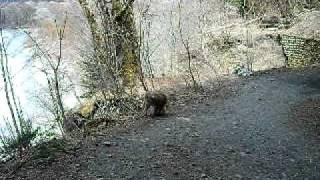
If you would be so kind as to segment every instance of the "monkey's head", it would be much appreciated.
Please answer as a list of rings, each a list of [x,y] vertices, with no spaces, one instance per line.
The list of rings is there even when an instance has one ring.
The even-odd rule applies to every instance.
[[[165,115],[165,107],[167,103],[167,97],[164,93],[156,91],[150,91],[145,94],[145,101],[144,103],[145,113],[147,116],[147,112],[150,107],[154,108],[153,109],[153,116]]]

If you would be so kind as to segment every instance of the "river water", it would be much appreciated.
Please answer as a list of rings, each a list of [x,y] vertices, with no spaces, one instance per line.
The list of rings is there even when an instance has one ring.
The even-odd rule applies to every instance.
[[[24,32],[20,30],[5,30],[4,32],[5,42],[7,49],[9,65],[10,71],[13,78],[14,87],[16,94],[20,101],[25,116],[31,119],[37,125],[44,126],[47,122],[49,114],[48,113],[39,102],[39,100],[44,99],[50,98],[45,96],[40,96],[41,89],[46,88],[46,80],[44,74],[40,72],[36,65],[32,59],[32,49],[27,45],[28,40],[28,36]],[[4,119],[8,118],[10,122],[10,112],[6,101],[2,77],[0,79],[0,128],[4,127],[5,123]],[[65,103],[70,107],[76,103],[76,99],[73,93],[65,95],[64,99]]]

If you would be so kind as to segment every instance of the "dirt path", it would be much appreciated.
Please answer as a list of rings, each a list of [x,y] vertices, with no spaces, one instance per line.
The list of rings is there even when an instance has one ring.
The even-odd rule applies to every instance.
[[[183,113],[153,120],[136,131],[117,133],[110,137],[99,137],[96,143],[82,149],[79,155],[72,158],[69,165],[57,162],[45,169],[40,169],[33,178],[41,179],[48,177],[55,179],[123,179],[142,180],[179,179],[183,180],[196,179],[320,179],[320,138],[304,133],[308,131],[300,127],[294,127],[291,108],[296,105],[310,98],[320,98],[320,70],[314,70],[309,73],[286,72],[266,74],[249,80],[236,92],[228,98],[221,98],[202,104],[195,104]]]

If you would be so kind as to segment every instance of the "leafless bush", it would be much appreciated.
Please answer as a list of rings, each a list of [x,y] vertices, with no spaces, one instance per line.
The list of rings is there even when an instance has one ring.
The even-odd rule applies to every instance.
[[[7,50],[7,43],[4,38],[3,31],[4,27],[5,17],[1,9],[0,10],[0,66],[4,88],[5,95],[8,108],[11,116],[10,120],[5,118],[3,120],[7,123],[4,129],[0,128],[0,153],[3,154],[3,153],[10,156],[15,156],[19,155],[21,157],[23,152],[31,146],[31,142],[35,139],[38,134],[38,129],[33,129],[31,120],[25,117],[18,97],[17,96],[14,86],[14,84],[11,73],[9,69],[9,56]]]
[[[66,122],[66,118],[65,113],[66,111],[64,106],[63,99],[62,89],[63,85],[62,81],[65,76],[65,72],[62,67],[64,62],[63,61],[63,56],[62,52],[63,46],[63,42],[65,35],[65,30],[67,22],[67,15],[61,26],[58,25],[57,21],[55,21],[55,25],[56,34],[57,38],[58,54],[50,54],[49,51],[45,50],[37,40],[32,36],[30,32],[25,32],[29,37],[33,44],[34,52],[33,58],[38,62],[38,66],[36,66],[41,73],[46,77],[47,84],[46,89],[47,96],[49,96],[49,102],[47,98],[43,99],[39,99],[43,106],[53,115],[55,121],[63,134],[64,132],[63,128],[63,123]]]

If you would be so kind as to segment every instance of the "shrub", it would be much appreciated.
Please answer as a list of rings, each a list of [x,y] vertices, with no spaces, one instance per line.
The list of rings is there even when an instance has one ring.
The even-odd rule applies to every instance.
[[[22,155],[23,151],[27,150],[31,145],[33,140],[37,137],[39,132],[39,128],[33,129],[31,120],[23,120],[20,122],[24,123],[21,126],[20,133],[19,135],[14,132],[13,129],[12,125],[8,122],[6,123],[6,127],[3,129],[1,129],[0,140],[0,153],[6,157],[10,157],[18,155]]]

